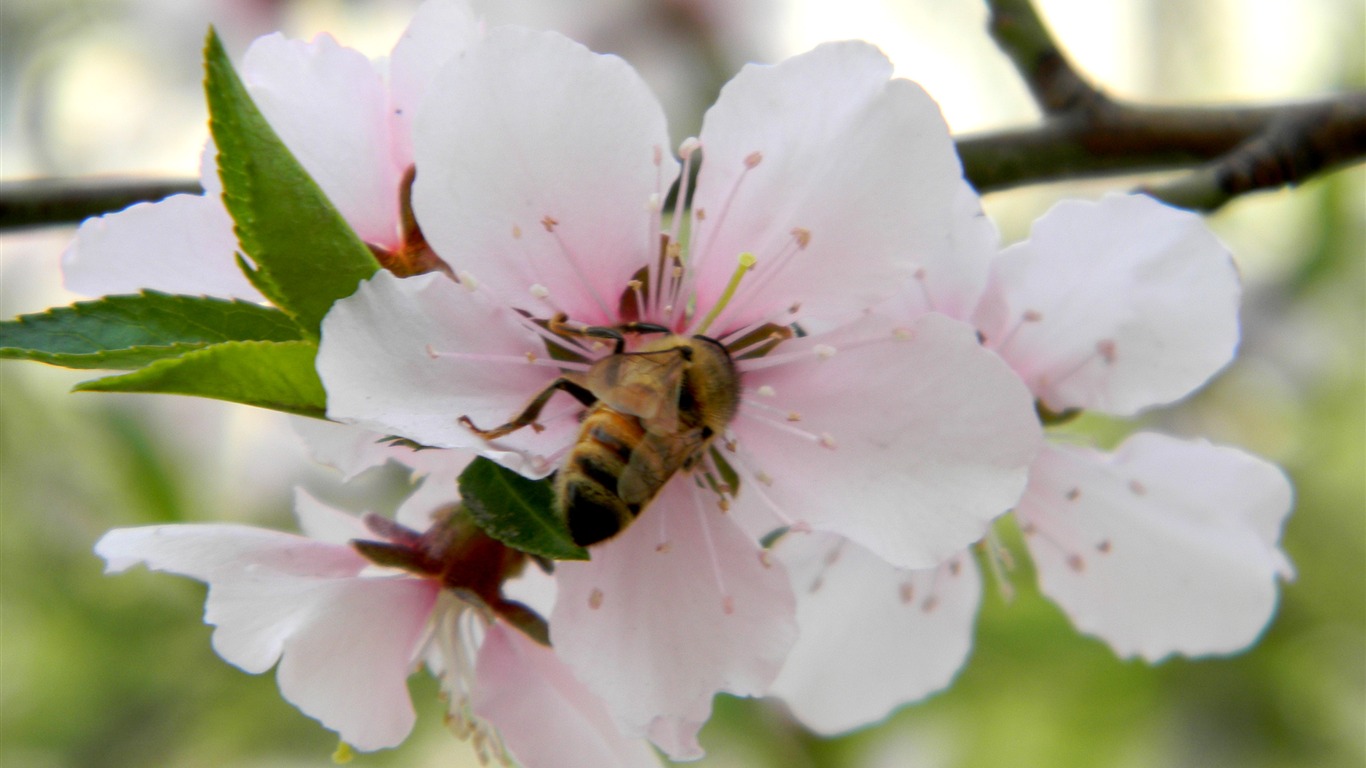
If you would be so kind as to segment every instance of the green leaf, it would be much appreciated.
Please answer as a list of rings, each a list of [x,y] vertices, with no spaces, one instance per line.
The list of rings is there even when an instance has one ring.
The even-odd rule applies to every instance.
[[[509,546],[531,554],[553,559],[589,560],[588,551],[573,541],[567,527],[554,511],[554,494],[549,482],[530,480],[485,458],[475,458],[459,477],[458,486],[465,505],[475,523],[489,536]]]
[[[247,273],[253,284],[315,336],[323,317],[335,301],[354,293],[359,283],[381,268],[368,246],[363,243],[263,117],[235,71],[215,31],[210,29],[205,48],[206,78],[205,84],[224,202],[236,225],[235,230],[245,255],[255,264]]]
[[[317,344],[310,340],[293,341],[232,341],[205,347],[177,358],[160,360],[136,372],[83,382],[75,387],[75,391],[130,392],[192,395],[230,401],[306,416],[324,418],[326,407],[325,391],[314,367]]]
[[[136,295],[112,296],[18,317],[12,321],[0,322],[0,358],[28,359],[71,368],[137,369],[160,359],[178,357],[196,349],[233,340],[285,341],[302,339],[301,329],[280,310],[246,302],[203,297],[171,295],[151,291]]]

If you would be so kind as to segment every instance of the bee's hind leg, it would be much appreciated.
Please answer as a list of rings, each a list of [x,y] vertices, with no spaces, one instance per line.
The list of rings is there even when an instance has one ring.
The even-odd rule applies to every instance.
[[[557,390],[564,390],[587,407],[597,403],[597,398],[587,388],[568,378],[562,376],[555,380],[534,397],[524,410],[510,421],[498,427],[486,430],[476,427],[468,416],[461,416],[458,421],[485,440],[493,440],[530,425],[536,432],[544,429],[535,421],[549,400]]]

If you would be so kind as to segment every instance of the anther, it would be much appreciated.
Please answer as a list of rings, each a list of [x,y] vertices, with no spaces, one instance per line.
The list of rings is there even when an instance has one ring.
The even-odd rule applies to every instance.
[[[914,335],[910,329],[898,327],[891,332],[894,339],[903,341],[912,339]]]
[[[772,486],[773,482],[773,478],[764,471],[761,470],[755,474],[755,478],[762,484],[766,486]]]
[[[657,553],[664,554],[669,552],[672,548],[671,542],[666,541],[656,545],[655,550]]]
[[[785,418],[789,422],[797,422],[801,421],[801,413],[794,411],[790,411]]]
[[[794,237],[799,248],[804,250],[809,244],[811,240],[811,234],[810,230],[802,227],[798,227],[791,230],[790,234]]]
[[[604,599],[604,594],[601,589],[595,588],[590,592],[588,602],[590,608],[596,610],[601,607]]]
[[[547,232],[553,233],[555,228],[559,223],[557,219],[556,219],[548,214],[542,218],[540,222]]]
[[[813,347],[813,351],[817,357],[823,360],[829,359],[835,355],[837,350],[832,346],[824,344],[818,344]]]
[[[526,358],[529,363],[535,363],[538,358],[532,351],[528,351],[524,354]]]
[[[1097,551],[1103,554],[1107,554],[1111,551],[1112,547],[1111,541],[1107,539],[1101,541],[1096,544]]]
[[[1078,499],[1080,495],[1080,489],[1075,487],[1069,490],[1065,495],[1065,498],[1069,501],[1074,501]]]
[[[457,278],[457,282],[463,286],[470,292],[477,290],[478,284],[474,277],[467,271],[459,271]]]
[[[513,225],[511,232],[512,237],[515,239],[520,239],[522,235],[522,231],[519,225]]]
[[[1026,322],[1038,322],[1042,321],[1043,317],[1042,313],[1033,309],[1028,309],[1022,315],[1022,320]]]
[[[938,605],[938,600],[937,596],[931,595],[922,603],[921,608],[924,613],[929,613],[935,610]]]
[[[1068,566],[1074,571],[1079,573],[1084,571],[1085,565],[1083,558],[1076,554],[1070,554],[1066,561]]]
[[[698,221],[704,221],[707,216],[705,208],[700,208],[700,207],[695,210],[695,214]]]
[[[769,397],[773,397],[776,393],[774,389],[771,385],[761,385],[755,392],[760,396]]]
[[[658,212],[662,210],[662,198],[658,192],[649,194],[645,206],[645,211],[653,213]]]
[[[425,346],[425,351],[428,357],[432,359],[438,359],[440,355],[433,347],[433,346],[429,344]]]
[[[743,162],[747,169],[752,169],[758,166],[763,161],[763,154],[759,151],[754,151],[745,157]]]
[[[909,581],[901,583],[899,590],[899,594],[901,602],[908,605],[914,601],[915,593],[914,585]]]
[[[529,290],[532,296],[538,299],[546,299],[550,294],[549,289],[543,285],[538,283],[530,286]]]
[[[766,569],[771,569],[773,565],[773,561],[769,550],[761,550],[758,554],[758,559],[762,567]]]
[[[701,146],[699,138],[693,137],[689,137],[681,142],[678,152],[681,159],[687,159]]]
[[[1146,487],[1138,480],[1134,479],[1129,482],[1128,487],[1133,494],[1139,496],[1145,495],[1147,491]]]
[[[735,605],[734,598],[727,594],[723,599],[722,604],[724,615],[733,615],[735,611]]]
[[[832,450],[837,447],[836,441],[834,437],[828,433],[823,433],[819,436],[818,441],[821,446]]]

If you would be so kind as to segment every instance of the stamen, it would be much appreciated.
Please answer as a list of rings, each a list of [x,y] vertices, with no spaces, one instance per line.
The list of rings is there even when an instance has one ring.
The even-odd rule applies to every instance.
[[[585,372],[590,368],[590,364],[542,358],[530,350],[520,355],[515,355],[463,352],[450,352],[437,350],[428,344],[425,348],[426,354],[432,359],[440,359],[444,358],[489,363],[527,365],[529,364],[571,371]]]
[[[572,269],[577,279],[600,309],[603,317],[612,317],[616,314],[611,310],[600,295],[594,283],[588,279],[588,274],[582,267],[577,257],[564,241],[558,229],[559,221],[548,214],[540,221],[546,230],[554,239],[560,251],[562,256]]]
[[[755,266],[756,260],[752,253],[744,252],[739,255],[737,267],[721,296],[713,306],[700,325],[693,331],[693,335],[702,335],[725,307],[734,295],[743,276]]]
[[[988,346],[993,349],[998,353],[1003,353],[1014,340],[1018,332],[1028,323],[1037,323],[1043,321],[1043,314],[1036,310],[1030,309],[1024,311],[1014,325],[1010,328],[1005,337],[993,346],[988,342]]]
[[[1012,563],[1007,561],[1008,551],[1001,542],[995,528],[989,528],[986,536],[980,543],[991,575],[1004,601],[1008,603],[1013,601],[1015,594],[1013,584],[1010,580],[1007,572],[1012,570]]]
[[[697,515],[697,523],[701,529],[705,545],[718,591],[722,596],[722,607],[724,615],[732,615],[735,609],[734,600],[727,589],[708,523],[708,517],[701,498],[702,493],[699,489],[693,488],[692,495]]]
[[[540,283],[537,283],[530,286],[529,291],[534,298],[541,299],[546,299],[550,294],[549,289]]]
[[[1056,387],[1081,371],[1094,361],[1098,359],[1107,365],[1113,364],[1116,356],[1116,345],[1114,339],[1102,339],[1096,343],[1092,351],[1084,356],[1070,368],[1055,378],[1050,379],[1046,376],[1039,376],[1036,383],[1039,390],[1047,387]]]
[[[762,159],[762,154],[756,151],[749,154],[743,161],[744,167],[725,196],[719,215],[714,219],[714,225],[708,228],[706,240],[702,247],[693,249],[693,253],[699,254],[704,258],[711,253],[716,238],[723,226],[733,202],[745,178],[759,163]],[[695,220],[691,229],[692,237],[695,241],[701,231],[701,222],[707,219],[706,211],[700,208],[694,208],[694,216]]]

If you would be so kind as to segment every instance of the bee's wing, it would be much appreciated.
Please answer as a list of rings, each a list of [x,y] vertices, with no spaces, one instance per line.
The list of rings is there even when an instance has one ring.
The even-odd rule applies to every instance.
[[[645,432],[641,441],[633,450],[627,465],[618,480],[618,496],[628,504],[642,505],[652,499],[673,474],[681,468],[690,454],[701,441],[701,430],[694,430],[684,434]]]
[[[677,349],[629,353],[611,355],[596,362],[586,375],[586,386],[601,402],[611,409],[640,418],[649,431],[671,433],[677,431],[677,408],[686,360]]]

